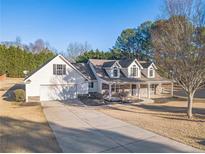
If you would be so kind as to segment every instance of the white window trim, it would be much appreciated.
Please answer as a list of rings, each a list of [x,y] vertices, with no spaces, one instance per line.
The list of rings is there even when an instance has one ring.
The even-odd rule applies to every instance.
[[[119,68],[117,67],[113,67],[112,72],[112,77],[115,78],[119,78],[120,74],[119,76],[120,71],[119,73]],[[117,70],[117,76],[114,76],[114,70]]]
[[[148,78],[154,78],[155,76],[155,69],[153,67],[149,67],[151,68],[148,68]],[[153,72],[153,76],[150,76],[150,70],[154,71]]]
[[[128,69],[130,79],[131,78],[140,78],[141,76],[141,71],[138,65],[137,64],[133,64],[131,65],[130,66]],[[136,75],[137,76],[133,76],[132,73],[132,69],[134,65],[136,66],[136,72],[137,70]]]
[[[55,68],[52,69],[55,69],[55,74],[54,73],[53,71],[53,75],[62,75],[66,75],[66,65],[65,64],[53,64],[53,68],[54,66],[55,65]],[[65,69],[65,70],[64,71],[64,69]],[[59,73],[60,72],[62,73]]]

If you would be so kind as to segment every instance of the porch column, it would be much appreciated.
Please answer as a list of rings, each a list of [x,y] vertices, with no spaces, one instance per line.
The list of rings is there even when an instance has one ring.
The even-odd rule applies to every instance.
[[[147,86],[148,86],[147,89],[147,98],[150,98],[150,83],[148,83]]]
[[[157,96],[158,94],[162,94],[162,85],[163,84],[159,83],[156,88],[156,92]]]
[[[130,96],[132,96],[132,84],[130,84]]]
[[[138,84],[138,97],[140,100],[141,95],[140,97],[140,84]]]
[[[173,98],[173,91],[174,85],[172,81],[171,86],[171,95]]]
[[[109,100],[111,100],[112,94],[112,90],[111,92],[112,88],[111,90],[111,84],[109,84]]]
[[[135,95],[138,96],[138,84],[136,84],[136,86]]]

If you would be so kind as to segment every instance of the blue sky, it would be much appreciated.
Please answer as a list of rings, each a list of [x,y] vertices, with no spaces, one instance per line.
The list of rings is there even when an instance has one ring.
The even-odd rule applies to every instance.
[[[162,0],[0,0],[0,41],[13,41],[17,36],[21,37],[23,43],[27,43],[32,42],[39,38],[49,42],[51,45],[59,51],[65,51],[70,41],[71,42],[83,42],[87,41],[91,45],[93,49],[107,50],[113,46],[117,38],[123,29],[136,27],[143,22],[149,20],[155,20],[160,11],[160,7],[162,3]]]

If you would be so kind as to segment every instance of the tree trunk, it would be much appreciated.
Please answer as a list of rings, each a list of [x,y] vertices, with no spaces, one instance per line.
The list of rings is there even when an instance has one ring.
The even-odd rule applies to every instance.
[[[187,114],[189,119],[193,118],[192,117],[192,109],[193,99],[193,95],[194,94],[190,93],[188,95],[188,105]]]

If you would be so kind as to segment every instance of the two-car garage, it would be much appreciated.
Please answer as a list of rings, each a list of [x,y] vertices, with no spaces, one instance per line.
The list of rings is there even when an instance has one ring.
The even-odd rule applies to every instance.
[[[58,55],[52,59],[42,66],[32,74],[25,79],[26,89],[26,100],[27,102],[32,101],[42,101],[59,100],[63,100],[74,99],[78,97],[78,95],[88,94],[88,81],[89,79],[77,69],[62,56]]]

